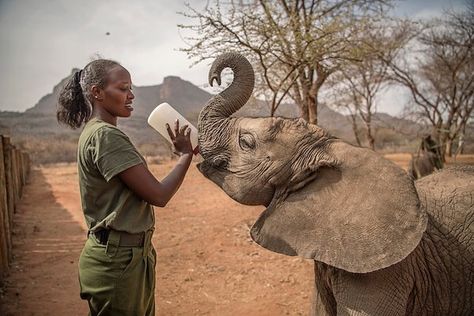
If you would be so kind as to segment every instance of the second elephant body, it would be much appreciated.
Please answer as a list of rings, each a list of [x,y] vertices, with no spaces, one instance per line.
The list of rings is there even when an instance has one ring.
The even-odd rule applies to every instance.
[[[418,246],[402,261],[386,268],[368,273],[352,273],[332,267],[321,262],[315,262],[315,292],[311,315],[440,315],[474,315],[474,204],[474,168],[464,168],[449,168],[418,181],[416,186],[422,205],[428,213],[428,226]]]

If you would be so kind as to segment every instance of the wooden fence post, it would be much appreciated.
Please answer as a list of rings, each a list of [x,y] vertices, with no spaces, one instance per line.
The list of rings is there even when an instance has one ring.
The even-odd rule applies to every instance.
[[[25,166],[26,153],[22,151],[20,151],[20,155],[19,156],[20,160],[21,172],[21,180],[22,186],[23,188],[26,184],[26,164]]]
[[[30,171],[30,159],[27,153],[21,151],[11,144],[10,137],[6,136],[0,135],[0,284],[2,284],[6,271],[8,271],[12,256],[12,240],[13,216],[17,203],[22,195],[23,189]]]
[[[13,213],[14,211],[15,199],[13,187],[14,185],[13,181],[12,166],[12,147],[10,141],[10,137],[4,135],[3,140],[4,159],[5,171],[5,175],[7,196],[8,214],[9,222],[9,226],[12,227]]]
[[[3,280],[3,278],[9,266],[9,262],[11,258],[11,250],[12,246],[11,241],[11,231],[10,226],[9,213],[7,201],[7,194],[5,176],[5,163],[3,145],[3,137],[4,136],[0,135],[0,227],[0,248],[1,246],[0,253],[1,258],[0,265],[0,284]]]
[[[20,198],[21,193],[21,189],[19,181],[19,177],[18,156],[18,152],[17,148],[13,145],[12,146],[12,176],[14,185],[15,199],[15,209],[16,211],[16,206]]]
[[[28,181],[29,174],[30,176],[30,167],[31,169],[30,162],[31,164],[30,160],[29,155],[28,153],[25,153],[25,161],[26,169],[25,167],[26,173],[26,178]]]
[[[22,194],[23,190],[23,183],[24,185],[23,176],[23,170],[22,157],[22,153],[21,149],[18,149],[17,152],[18,173],[18,177],[21,190],[20,191]],[[21,193],[20,196],[22,195]]]
[[[23,189],[22,170],[21,153],[21,150],[19,149],[18,148],[16,153],[17,157],[16,159],[17,161],[18,175],[19,193],[19,194],[20,199],[23,193]]]

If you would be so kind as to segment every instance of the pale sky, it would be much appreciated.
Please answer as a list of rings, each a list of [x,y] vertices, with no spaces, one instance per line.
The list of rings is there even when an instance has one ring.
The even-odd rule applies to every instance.
[[[72,68],[82,68],[95,55],[116,60],[126,67],[131,73],[134,84],[139,86],[160,84],[165,76],[176,75],[201,87],[205,85],[209,66],[206,62],[190,68],[192,62],[178,49],[184,47],[177,24],[191,22],[176,12],[185,10],[184,1],[144,0],[127,1],[123,0],[0,0],[0,96],[0,110],[22,111],[35,105],[41,97],[52,91],[53,86],[70,73]],[[443,8],[452,7],[457,8],[463,6],[464,0],[404,0],[397,7],[395,12],[400,15],[421,17],[434,16],[441,14]],[[401,109],[387,105],[391,102],[384,102],[379,111],[395,114]],[[197,9],[203,9],[208,0],[189,0],[190,5]],[[396,91],[388,94],[387,99],[398,98]]]

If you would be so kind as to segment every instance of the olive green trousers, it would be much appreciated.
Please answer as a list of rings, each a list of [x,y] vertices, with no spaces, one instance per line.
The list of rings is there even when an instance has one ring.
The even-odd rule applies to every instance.
[[[147,234],[144,247],[117,247],[119,236],[115,232],[111,231],[107,245],[99,244],[94,236],[90,235],[82,251],[79,261],[79,272],[80,294],[81,298],[88,301],[91,316],[122,315],[155,316],[155,303],[154,298],[156,254],[151,243],[152,232]]]

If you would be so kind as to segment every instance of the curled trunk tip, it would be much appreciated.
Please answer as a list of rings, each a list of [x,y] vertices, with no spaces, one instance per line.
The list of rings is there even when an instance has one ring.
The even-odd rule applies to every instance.
[[[238,110],[247,102],[251,95],[254,87],[255,78],[253,69],[249,61],[239,53],[229,52],[218,56],[212,65],[208,77],[209,83],[212,87],[215,80],[221,86],[221,74],[224,68],[229,68],[233,71],[234,77],[233,81],[229,87],[217,95],[212,97],[201,111],[198,120],[199,138],[199,142],[201,153],[205,157],[207,152],[211,152],[211,144],[218,146],[212,138],[215,134],[223,131],[215,131],[217,125],[224,128],[220,123]]]

